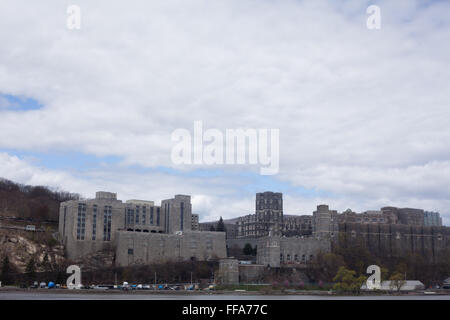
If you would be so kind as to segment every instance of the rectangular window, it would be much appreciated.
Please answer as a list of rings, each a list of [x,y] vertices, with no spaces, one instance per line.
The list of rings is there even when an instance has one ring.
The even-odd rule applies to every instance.
[[[150,224],[153,225],[153,217],[154,209],[152,206],[150,209]]]
[[[63,237],[65,234],[66,218],[67,211],[67,208],[68,207],[64,206],[64,210],[63,225]]]
[[[145,225],[146,223],[146,206],[143,207],[142,220],[142,225]]]
[[[160,207],[157,208],[156,222],[157,226],[160,226]]]
[[[103,241],[110,241],[111,239],[111,225],[112,211],[112,207],[110,206],[105,206],[104,209],[104,219],[103,232],[104,230],[103,237]]]
[[[93,217],[92,234],[92,240],[96,240],[96,235],[97,219],[97,205],[94,205],[93,208]]]
[[[135,219],[135,224],[139,224],[139,206],[136,206]]]
[[[166,232],[170,231],[169,230],[170,216],[170,205],[168,202],[167,206],[167,210],[166,223],[166,229],[167,227]]]
[[[128,209],[127,218],[127,225],[132,225],[134,221],[134,210],[132,209]]]
[[[180,230],[183,231],[184,223],[184,202],[181,202],[180,207]]]
[[[86,204],[79,203],[78,206],[77,226],[77,240],[84,240],[85,238],[85,230],[86,210]]]

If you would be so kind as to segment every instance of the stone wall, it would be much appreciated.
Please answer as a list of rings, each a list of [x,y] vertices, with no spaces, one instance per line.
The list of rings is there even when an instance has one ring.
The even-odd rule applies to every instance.
[[[258,244],[257,257],[257,263],[265,266],[276,267],[280,267],[281,265],[294,264],[305,264],[311,260],[320,252],[331,252],[331,242],[327,239],[319,239],[312,237],[292,237],[294,238],[285,237],[281,238],[277,237],[267,237],[260,240]]]
[[[239,263],[237,259],[227,258],[225,259],[221,259],[219,262],[219,269],[216,276],[216,281],[221,284],[226,285],[235,285],[239,283]]]
[[[339,243],[346,246],[361,245],[365,247],[372,253],[380,256],[391,257],[399,257],[414,253],[420,254],[433,260],[437,258],[448,248],[450,248],[450,227],[413,226],[409,225],[400,225],[378,224],[366,225],[347,223],[339,224]]]
[[[142,233],[123,231],[117,231],[116,265],[123,266],[136,264],[159,263],[170,261],[181,261],[193,259],[200,260],[207,260],[213,258],[226,258],[225,232],[201,232],[191,231],[180,234],[164,234]]]
[[[239,267],[239,282],[242,283],[259,283],[263,281],[264,271],[265,271],[265,267],[264,265],[252,264],[248,265],[240,264]]]

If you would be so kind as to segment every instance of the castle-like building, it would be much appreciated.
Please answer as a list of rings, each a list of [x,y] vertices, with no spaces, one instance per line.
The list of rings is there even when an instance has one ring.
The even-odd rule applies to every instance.
[[[281,193],[265,192],[256,194],[255,214],[224,221],[227,233],[211,231],[217,222],[207,223],[199,223],[199,216],[192,213],[191,197],[187,195],[175,195],[173,199],[162,200],[159,206],[152,201],[136,200],[129,200],[125,202],[118,200],[116,194],[107,192],[97,192],[95,199],[81,200],[73,200],[61,203],[59,221],[59,234],[69,259],[78,260],[102,250],[115,251],[115,264],[121,266],[171,261],[220,259],[227,257],[227,249],[234,247],[242,248],[248,243],[257,248],[256,263],[265,266],[278,267],[291,264],[305,264],[312,260],[319,252],[331,252],[336,245],[364,245],[377,254],[387,256],[399,256],[411,253],[419,253],[433,260],[450,246],[450,228],[442,226],[442,220],[438,213],[408,208],[385,207],[378,211],[367,211],[359,214],[349,209],[341,213],[329,209],[329,205],[319,205],[312,215],[283,215],[283,201]]]

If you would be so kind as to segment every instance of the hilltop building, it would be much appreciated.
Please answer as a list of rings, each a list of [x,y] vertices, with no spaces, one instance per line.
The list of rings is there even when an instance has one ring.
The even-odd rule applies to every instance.
[[[193,259],[206,260],[215,257],[221,258],[226,257],[225,232],[201,232],[196,230],[196,219],[192,217],[191,196],[183,195],[177,195],[172,199],[163,200],[160,206],[156,206],[153,201],[135,200],[129,200],[125,202],[118,200],[115,193],[103,192],[97,192],[95,199],[81,200],[73,200],[62,203],[60,208],[59,231],[60,239],[66,247],[68,258],[76,260],[98,251],[107,250],[115,250],[116,264],[123,265]]]
[[[192,213],[191,197],[187,195],[176,195],[171,199],[162,200],[159,206],[152,201],[138,200],[119,201],[115,193],[97,192],[95,199],[66,201],[62,203],[60,208],[59,231],[60,239],[66,247],[68,257],[73,260],[81,259],[93,253],[104,250],[111,250],[115,252],[115,263],[121,266],[171,261],[220,259],[227,258],[227,249],[234,248],[241,250],[247,243],[256,249],[255,262],[261,266],[279,267],[293,264],[303,265],[313,260],[319,252],[331,252],[337,245],[363,245],[376,255],[393,257],[413,253],[419,253],[433,261],[450,246],[450,228],[443,226],[439,213],[409,208],[384,207],[379,210],[375,210],[356,213],[349,209],[341,213],[331,209],[325,204],[318,205],[312,215],[284,215],[282,194],[272,192],[256,193],[255,214],[223,221],[227,232],[209,231],[217,228],[217,222],[199,223],[198,215]]]

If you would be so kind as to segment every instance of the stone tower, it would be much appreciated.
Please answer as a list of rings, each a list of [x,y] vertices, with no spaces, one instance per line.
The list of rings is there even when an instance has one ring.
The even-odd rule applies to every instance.
[[[329,210],[329,206],[323,204],[317,206],[317,210],[313,212],[313,235],[317,238],[324,239],[337,237],[338,230],[337,211],[335,210]]]
[[[270,230],[272,236],[281,236],[282,231],[283,219],[283,206],[282,193],[266,192],[262,193],[256,193],[256,225],[255,223],[256,230],[256,236],[261,237],[268,236]]]
[[[272,237],[271,236],[261,239],[258,245],[257,256],[257,263],[265,266],[269,266],[273,268],[281,267],[280,266],[281,243],[281,239],[278,237]]]

